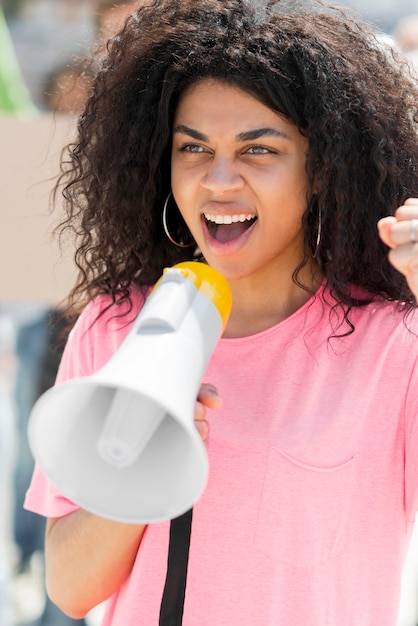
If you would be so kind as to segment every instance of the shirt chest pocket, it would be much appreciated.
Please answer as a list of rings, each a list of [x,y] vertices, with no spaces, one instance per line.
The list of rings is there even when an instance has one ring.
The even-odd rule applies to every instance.
[[[286,562],[298,567],[311,567],[323,561],[336,557],[342,552],[348,521],[354,478],[355,456],[331,468],[321,468],[302,463],[281,450],[272,447],[269,455],[256,532],[255,543],[257,548],[269,554],[272,559]]]

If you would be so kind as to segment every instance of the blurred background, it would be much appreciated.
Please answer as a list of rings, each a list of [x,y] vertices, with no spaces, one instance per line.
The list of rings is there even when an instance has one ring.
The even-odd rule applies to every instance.
[[[0,0],[0,391],[0,626],[98,626],[102,613],[100,606],[83,620],[70,620],[46,599],[43,578],[43,547],[44,519],[23,510],[22,505],[33,467],[33,462],[27,443],[26,432],[29,413],[38,396],[53,384],[62,350],[63,323],[59,313],[74,280],[71,243],[61,251],[52,232],[60,217],[59,206],[51,213],[50,195],[59,167],[60,150],[72,137],[89,88],[90,72],[88,60],[103,53],[107,39],[121,28],[126,18],[143,0]],[[383,40],[397,47],[410,59],[413,69],[418,67],[418,0],[340,0],[339,4],[347,6],[371,22]],[[398,626],[418,626],[418,540],[414,535],[406,564]]]

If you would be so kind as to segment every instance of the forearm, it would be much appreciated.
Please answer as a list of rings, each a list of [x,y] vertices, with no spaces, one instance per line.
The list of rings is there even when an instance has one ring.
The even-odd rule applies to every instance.
[[[107,598],[118,589],[131,571],[143,534],[145,526],[119,523],[102,518],[80,510],[66,516],[48,520],[45,547],[46,571],[46,582],[48,594],[53,602],[57,604],[64,612],[74,618],[80,618],[95,606]]]

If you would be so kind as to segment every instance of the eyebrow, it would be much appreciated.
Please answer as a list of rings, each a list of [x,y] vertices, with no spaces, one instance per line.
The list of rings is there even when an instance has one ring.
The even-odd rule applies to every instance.
[[[262,137],[279,137],[289,139],[289,136],[285,133],[274,128],[266,127],[243,132],[238,135],[237,138],[238,141],[249,141],[258,139]]]
[[[237,141],[243,142],[255,140],[264,137],[279,137],[289,139],[289,136],[285,133],[276,129],[267,127],[241,132],[236,137]],[[204,134],[196,130],[185,125],[180,124],[173,129],[173,133],[179,133],[187,135],[198,141],[209,141],[209,138]]]

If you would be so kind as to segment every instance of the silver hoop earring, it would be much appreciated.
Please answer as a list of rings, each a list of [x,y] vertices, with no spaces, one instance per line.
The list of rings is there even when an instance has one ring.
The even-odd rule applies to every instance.
[[[178,242],[174,240],[170,233],[168,229],[167,220],[167,213],[168,203],[172,195],[171,191],[167,197],[163,206],[162,219],[163,227],[165,234],[171,243],[177,247],[182,248],[187,248],[195,245],[195,242],[186,244],[182,242]]]
[[[316,241],[315,248],[313,256],[313,258],[316,258],[318,253],[321,241],[322,231],[322,215],[320,207],[318,210],[318,228]]]

